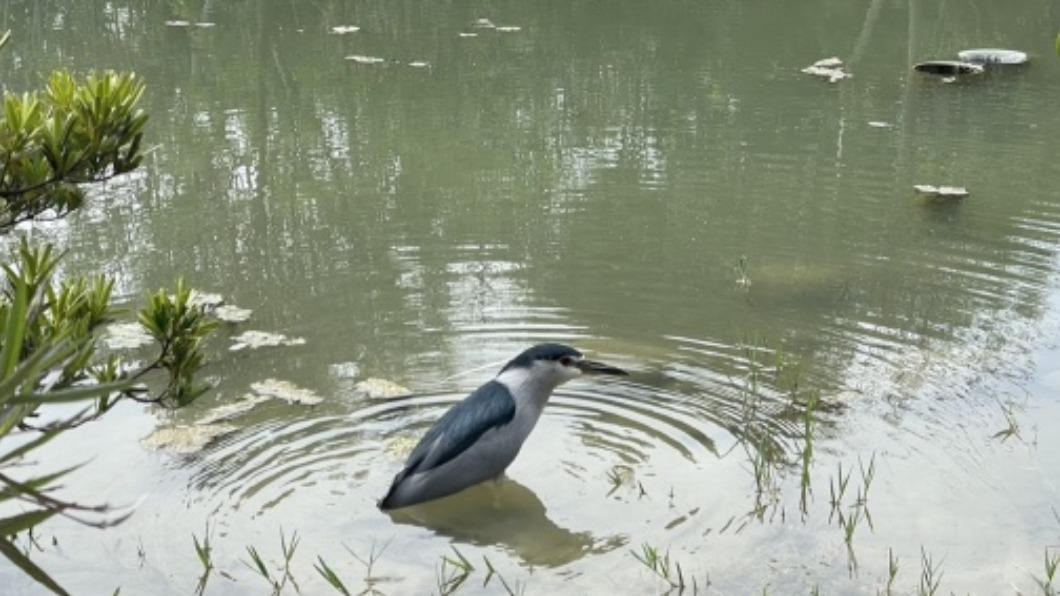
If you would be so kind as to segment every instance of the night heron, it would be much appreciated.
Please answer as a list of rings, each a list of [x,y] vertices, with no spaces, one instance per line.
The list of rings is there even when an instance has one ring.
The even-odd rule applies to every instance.
[[[622,369],[586,359],[574,348],[558,344],[540,344],[524,351],[504,366],[498,375],[447,411],[422,438],[409,457],[404,467],[395,477],[387,494],[378,504],[382,510],[397,509],[453,494],[478,483],[499,478],[514,459],[538,420],[553,390],[561,384],[583,375],[627,375]]]

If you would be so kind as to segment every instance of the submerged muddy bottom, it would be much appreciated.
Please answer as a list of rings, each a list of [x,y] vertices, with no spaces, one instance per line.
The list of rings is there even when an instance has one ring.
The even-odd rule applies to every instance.
[[[938,593],[1035,593],[1060,540],[1060,446],[1053,429],[1060,421],[1060,289],[1056,248],[1060,239],[1060,120],[1052,117],[1060,90],[1060,63],[1050,58],[1057,4],[1033,0],[1000,15],[918,2],[778,5],[728,1],[548,7],[493,1],[472,8],[409,0],[352,4],[325,0],[311,10],[277,0],[168,6],[122,1],[61,6],[0,0],[5,27],[17,32],[0,57],[8,90],[31,90],[52,68],[136,70],[147,81],[150,159],[134,174],[94,191],[86,209],[68,221],[30,230],[67,248],[70,271],[113,273],[119,298],[130,305],[179,276],[228,305],[204,375],[216,388],[190,409],[173,413],[127,405],[45,446],[36,465],[48,471],[88,461],[70,477],[62,496],[136,511],[125,523],[102,532],[58,518],[44,525],[27,552],[74,594],[194,594],[203,572],[192,543],[209,535],[214,565],[205,594],[262,594],[271,588],[248,564],[252,545],[278,580],[282,542],[299,541],[288,570],[303,594],[337,593],[319,573],[323,561],[352,593],[577,593],[677,593],[740,594],[858,594],[915,593],[922,582],[941,579]],[[616,382],[575,382],[560,389],[503,483],[389,515],[374,506],[422,432],[441,414],[527,346],[544,340],[570,344],[634,373]],[[914,63],[994,44],[1028,52],[1030,63],[947,84],[913,71]],[[828,84],[799,70],[832,55],[852,77]],[[41,589],[12,569],[0,567],[0,594],[37,594]],[[117,325],[103,342],[140,359],[139,337]],[[912,189],[923,184],[968,189],[962,200],[925,200]]]

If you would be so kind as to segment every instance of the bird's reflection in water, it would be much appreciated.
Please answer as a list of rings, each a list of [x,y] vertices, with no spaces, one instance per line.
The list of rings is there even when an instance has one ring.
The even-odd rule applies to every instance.
[[[480,546],[500,546],[530,566],[558,567],[592,554],[603,553],[625,545],[625,537],[617,536],[595,539],[589,532],[573,532],[557,525],[547,517],[545,506],[532,490],[515,481],[505,478],[499,486],[489,482],[472,487],[455,495],[427,503],[393,511],[389,514],[395,523],[420,526],[457,541]]]

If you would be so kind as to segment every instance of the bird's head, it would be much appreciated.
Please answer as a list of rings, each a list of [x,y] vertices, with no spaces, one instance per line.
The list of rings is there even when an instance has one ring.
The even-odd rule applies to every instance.
[[[523,372],[546,384],[556,386],[583,375],[605,375],[626,376],[627,372],[619,368],[587,359],[576,349],[561,344],[545,343],[529,348],[507,363],[501,371],[502,375],[508,372]]]

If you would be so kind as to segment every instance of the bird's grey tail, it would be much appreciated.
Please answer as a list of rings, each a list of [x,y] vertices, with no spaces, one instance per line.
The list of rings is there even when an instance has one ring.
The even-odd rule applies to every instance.
[[[377,502],[377,507],[381,510],[386,511],[398,508],[405,505],[398,502],[396,493],[398,488],[404,480],[407,475],[407,470],[401,470],[395,477],[386,495]]]

